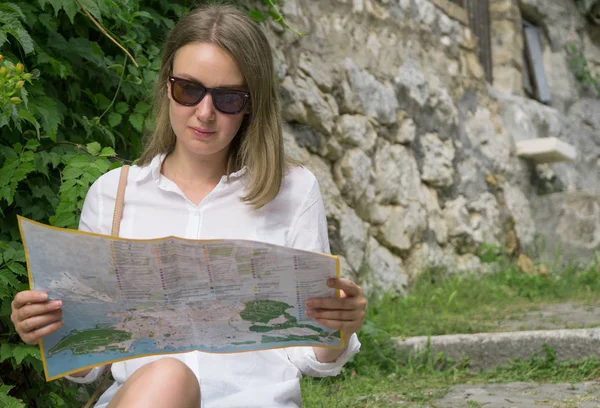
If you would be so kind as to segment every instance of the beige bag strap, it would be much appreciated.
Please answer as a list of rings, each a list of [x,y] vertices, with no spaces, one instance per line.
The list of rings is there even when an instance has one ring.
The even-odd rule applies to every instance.
[[[121,170],[115,205],[112,226],[111,235],[115,236],[119,236],[120,226],[123,211],[124,201],[124,196],[127,182],[127,178],[130,165],[123,165]]]
[[[121,170],[114,211],[111,234],[113,236],[119,236],[120,227],[123,211],[125,190],[126,188],[129,165],[123,165]],[[85,408],[91,408],[99,398],[101,393],[107,388],[108,381],[110,377],[111,368],[110,364],[106,369],[98,386],[84,407]]]

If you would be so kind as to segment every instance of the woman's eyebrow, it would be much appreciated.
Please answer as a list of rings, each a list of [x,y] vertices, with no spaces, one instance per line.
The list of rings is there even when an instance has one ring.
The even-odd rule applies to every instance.
[[[173,76],[188,80],[199,84],[203,86],[205,86],[201,81],[194,77],[188,74],[183,73],[181,74],[175,74],[174,72]],[[234,84],[230,85],[222,85],[218,86],[218,88],[222,88],[239,89],[246,90],[248,86],[244,85],[237,84],[233,85]]]

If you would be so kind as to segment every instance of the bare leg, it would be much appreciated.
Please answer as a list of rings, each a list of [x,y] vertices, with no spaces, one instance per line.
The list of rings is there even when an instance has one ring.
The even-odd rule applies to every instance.
[[[163,358],[140,368],[132,375],[126,381],[106,408],[146,408],[163,407],[200,408],[200,389],[199,384],[194,374],[185,364],[174,358]]]

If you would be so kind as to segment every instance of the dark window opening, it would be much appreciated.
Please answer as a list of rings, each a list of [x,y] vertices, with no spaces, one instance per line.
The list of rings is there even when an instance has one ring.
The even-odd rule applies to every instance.
[[[550,89],[548,83],[544,67],[541,40],[540,29],[526,20],[523,20],[524,54],[523,85],[526,92],[529,96],[545,104],[549,104],[552,102]]]

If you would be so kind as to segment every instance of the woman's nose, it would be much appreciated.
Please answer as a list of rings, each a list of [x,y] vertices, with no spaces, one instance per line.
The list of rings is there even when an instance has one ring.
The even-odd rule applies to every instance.
[[[202,121],[210,121],[214,119],[216,112],[213,103],[211,94],[207,92],[203,99],[199,102],[196,108],[195,114],[198,119]]]

